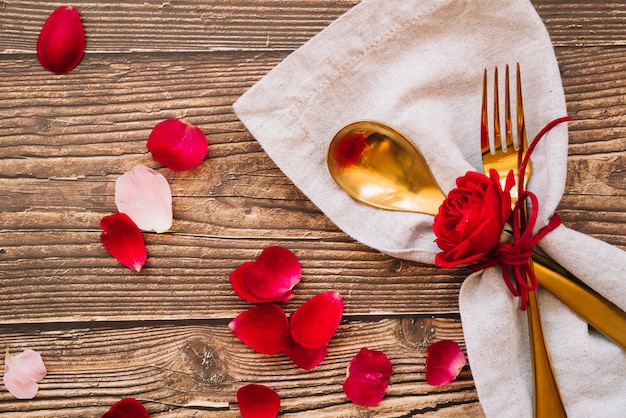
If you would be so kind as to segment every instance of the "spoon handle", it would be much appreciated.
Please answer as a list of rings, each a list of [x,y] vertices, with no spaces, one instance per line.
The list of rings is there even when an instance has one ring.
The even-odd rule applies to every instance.
[[[576,280],[552,269],[549,261],[540,256],[533,255],[534,271],[540,285],[550,292],[569,308],[594,328],[617,344],[626,350],[626,313],[614,304],[590,288]]]

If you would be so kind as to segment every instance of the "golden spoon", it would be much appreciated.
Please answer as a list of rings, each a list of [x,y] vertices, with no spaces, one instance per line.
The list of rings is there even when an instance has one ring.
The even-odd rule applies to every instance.
[[[421,213],[435,215],[445,197],[423,157],[414,143],[397,130],[377,121],[364,120],[352,123],[341,129],[333,138],[327,151],[327,163],[331,176],[351,197],[363,203],[382,209]],[[538,253],[533,255],[535,273],[539,283],[589,324],[622,347],[626,349],[626,313],[609,301],[580,282],[574,277],[544,255]]]

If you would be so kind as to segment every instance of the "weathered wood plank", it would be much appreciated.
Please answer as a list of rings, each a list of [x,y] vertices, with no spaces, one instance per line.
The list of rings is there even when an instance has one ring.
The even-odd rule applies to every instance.
[[[446,270],[393,259],[341,237],[338,241],[307,239],[229,239],[173,234],[146,236],[149,259],[141,273],[136,274],[118,264],[97,242],[98,231],[87,234],[64,233],[60,231],[50,234],[50,238],[67,235],[60,245],[49,243],[26,246],[18,242],[32,235],[34,240],[45,234],[21,233],[13,237],[16,246],[5,246],[0,262],[0,278],[3,282],[3,291],[0,297],[0,318],[5,323],[115,319],[122,320],[170,318],[186,319],[234,317],[246,304],[232,292],[228,276],[238,264],[255,258],[263,247],[270,245],[282,245],[294,251],[303,264],[303,281],[298,285],[293,304],[299,304],[315,294],[329,290],[337,290],[345,299],[347,313],[369,315],[398,312],[458,312],[458,290],[463,279],[468,273],[461,270]],[[72,244],[77,235],[83,237]],[[94,242],[87,242],[90,235]]]
[[[71,3],[81,12],[87,34],[87,52],[189,51],[232,50],[294,50],[360,1],[356,0],[319,0],[293,1],[277,0],[260,2],[252,0],[243,1],[213,0],[206,1],[190,0],[173,2],[136,0],[114,4],[82,0]],[[584,0],[563,2],[556,0],[533,0],[533,4],[544,21],[556,46],[626,45],[626,4],[618,1],[611,2]],[[0,3],[0,55],[18,52],[33,54],[41,26],[48,15],[58,4],[54,2],[30,0],[16,2],[8,1]]]
[[[6,391],[0,391],[0,415],[8,417],[30,418],[48,416],[78,417],[101,416],[113,402],[125,396],[132,396],[142,401],[152,417],[237,417],[236,389],[250,382],[265,384],[275,389],[281,397],[284,416],[348,417],[363,416],[365,409],[351,404],[343,394],[341,385],[348,363],[362,346],[384,351],[393,363],[394,371],[386,397],[380,405],[366,410],[369,416],[396,417],[420,414],[441,416],[482,415],[469,369],[465,368],[456,382],[441,388],[432,387],[425,382],[424,368],[425,348],[430,342],[443,339],[453,339],[463,344],[459,319],[431,318],[405,316],[365,322],[345,319],[331,342],[326,360],[312,371],[300,370],[284,355],[269,356],[257,354],[238,341],[229,331],[226,323],[207,324],[199,321],[178,325],[166,323],[128,324],[114,324],[94,327],[94,323],[2,328],[3,343],[16,353],[27,347],[40,351],[49,371],[36,398],[27,402],[15,400]],[[215,403],[215,408],[182,407],[200,401]]]

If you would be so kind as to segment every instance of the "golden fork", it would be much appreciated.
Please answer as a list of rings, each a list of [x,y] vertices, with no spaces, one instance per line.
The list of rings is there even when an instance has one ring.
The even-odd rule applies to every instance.
[[[514,149],[509,81],[509,68],[507,64],[505,71],[505,110],[504,114],[505,124],[504,139],[500,127],[500,114],[497,67],[494,76],[494,103],[493,108],[494,152],[491,151],[489,140],[487,93],[487,69],[484,73],[482,97],[481,134],[481,144],[483,164],[486,174],[491,169],[497,169],[502,183],[505,180],[509,171],[513,170],[516,178],[518,177],[520,164],[526,153],[528,145],[526,135],[522,97],[520,68],[517,64],[516,91],[517,149]],[[529,292],[527,311],[533,369],[534,407],[534,417],[567,417],[560,394],[545,341],[538,300],[537,292]],[[517,200],[517,185],[511,192],[513,207]],[[526,167],[525,186],[531,173],[531,164]],[[522,210],[522,225],[525,221],[526,215],[525,210]]]

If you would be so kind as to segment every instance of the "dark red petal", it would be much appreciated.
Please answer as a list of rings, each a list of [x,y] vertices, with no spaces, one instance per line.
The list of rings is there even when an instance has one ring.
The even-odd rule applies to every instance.
[[[276,354],[280,353],[288,337],[289,327],[287,318],[283,310],[275,304],[270,303],[253,307],[239,315],[230,322],[229,327],[231,331],[236,337],[249,347],[260,353],[267,354]]]
[[[132,398],[124,398],[112,405],[108,412],[104,414],[101,418],[149,418],[148,412],[142,404],[136,400]]]
[[[289,338],[283,348],[284,353],[299,367],[306,370],[311,370],[321,363],[325,358],[327,354],[327,346],[311,349],[303,347],[291,338]]]
[[[429,384],[435,386],[442,386],[456,379],[461,370],[467,364],[466,357],[456,342],[449,340],[443,340],[432,344],[427,347],[427,354],[425,366],[426,368],[426,379]]]
[[[358,162],[363,152],[367,146],[366,138],[363,134],[354,132],[349,134],[337,144],[333,156],[337,164],[341,167],[347,167],[353,165]]]
[[[208,150],[208,143],[204,134],[200,128],[178,119],[167,119],[157,124],[153,129],[147,141],[147,147],[154,160],[166,166],[174,171],[180,171],[189,170],[197,166],[203,161],[207,154]]]
[[[319,294],[311,298],[302,305],[291,315],[290,324],[290,330],[292,338],[303,347],[312,349],[326,346],[336,331],[342,318],[343,308],[343,301],[338,292],[334,291]]]
[[[392,370],[392,365],[390,361],[382,351],[370,350],[366,348],[362,348],[359,352],[352,360],[347,370],[347,377],[343,384],[343,390],[346,395],[353,403],[364,406],[372,406],[377,404],[383,399],[385,391],[388,386]]]
[[[138,272],[141,270],[147,258],[147,254],[143,235],[135,223],[125,213],[116,213],[102,218],[100,224],[103,232],[100,237],[102,244],[108,252],[122,264]]]
[[[237,400],[242,418],[273,418],[277,416],[280,409],[280,397],[274,390],[264,385],[253,384],[249,384],[240,388],[237,392]]]
[[[37,55],[41,65],[47,70],[59,74],[64,74],[69,72],[76,67],[83,57],[85,48],[85,36],[83,26],[78,12],[74,7],[64,6],[58,8],[48,17],[41,30],[37,43]]]
[[[259,298],[266,300],[284,299],[283,295],[289,292],[301,280],[302,274],[302,267],[296,255],[284,247],[276,246],[272,246],[264,249],[247,272],[245,278],[246,285],[250,291]]]
[[[250,266],[255,263],[251,261],[242,264],[233,271],[229,276],[230,281],[234,291],[240,298],[246,301],[254,303],[261,303],[279,301],[289,301],[293,296],[293,292],[289,291],[274,298],[268,299],[263,299],[258,297],[250,291],[246,283],[245,278]]]

